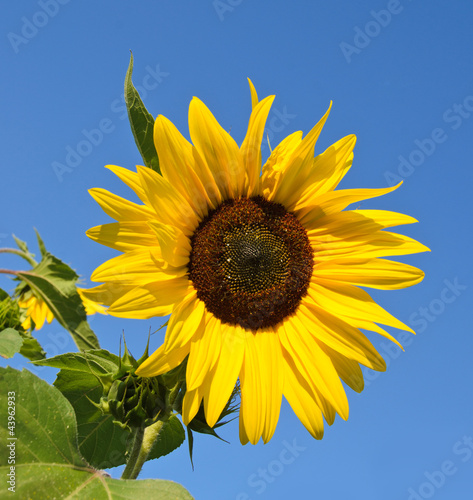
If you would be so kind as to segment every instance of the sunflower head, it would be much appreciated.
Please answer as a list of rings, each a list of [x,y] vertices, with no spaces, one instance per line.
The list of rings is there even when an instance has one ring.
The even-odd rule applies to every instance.
[[[18,302],[19,308],[25,309],[25,318],[22,323],[22,326],[25,330],[29,330],[32,326],[32,322],[34,323],[34,327],[37,331],[42,328],[45,322],[51,323],[54,318],[55,317],[42,298],[34,294],[32,290],[29,288],[20,295]]]
[[[158,116],[154,125],[154,141],[162,174],[140,165],[135,172],[116,166],[107,166],[136,193],[141,203],[131,202],[102,189],[92,189],[90,193],[115,222],[89,229],[89,238],[122,252],[96,269],[91,279],[103,283],[89,292],[115,316],[142,319],[171,314],[164,344],[136,369],[137,376],[148,377],[165,374],[179,366],[185,367],[186,391],[182,404],[183,421],[187,424],[203,412],[210,428],[217,423],[239,380],[241,390],[240,435],[241,443],[268,441],[275,431],[283,395],[312,436],[322,438],[324,418],[331,425],[337,413],[346,420],[349,406],[341,380],[357,392],[364,388],[360,365],[383,371],[386,364],[361,330],[374,331],[399,344],[381,325],[413,331],[376,304],[360,286],[378,289],[398,289],[421,282],[424,273],[412,266],[383,258],[428,250],[425,246],[408,237],[385,230],[390,227],[415,222],[413,218],[393,212],[373,210],[347,210],[351,204],[388,193],[397,188],[335,190],[352,165],[355,135],[345,137],[315,156],[314,147],[331,108],[306,136],[296,131],[283,140],[262,165],[261,142],[274,95],[260,101],[251,82],[252,110],[245,139],[239,147],[201,100],[194,98],[189,106],[189,143],[166,117]]]

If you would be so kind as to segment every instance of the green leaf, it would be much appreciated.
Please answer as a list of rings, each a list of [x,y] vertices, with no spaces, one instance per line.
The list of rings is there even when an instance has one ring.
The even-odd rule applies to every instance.
[[[19,332],[18,332],[12,328],[7,328],[0,332],[0,356],[7,358],[11,358],[15,353],[19,352],[21,347],[23,343],[23,340]]]
[[[88,324],[84,307],[76,288],[77,274],[68,266],[47,252],[40,263],[30,271],[17,272],[17,276],[31,287],[37,296],[41,297],[53,314],[55,318],[63,327],[69,331],[79,350],[100,348],[98,340]]]
[[[58,374],[54,384],[69,401],[75,410],[78,428],[78,441],[80,450],[82,454],[90,464],[97,468],[110,468],[125,464],[126,460],[125,454],[127,441],[130,436],[129,432],[113,422],[114,418],[110,413],[105,415],[92,402],[99,403],[103,390],[102,386],[92,374],[63,369]],[[155,459],[170,453],[181,445],[185,437],[183,426],[177,417],[173,415],[164,425],[157,441],[150,453],[148,460]]]
[[[41,359],[45,358],[46,353],[45,353],[37,339],[32,336],[29,332],[25,332],[21,334],[23,338],[23,344],[19,353],[31,361],[41,360]]]
[[[48,253],[46,249],[43,241],[39,234],[39,232],[35,229],[36,236],[37,238],[38,246],[40,250],[42,257],[46,256],[47,252]]]
[[[191,461],[192,470],[194,470],[193,457],[193,446],[194,440],[192,431],[188,426],[187,429],[188,444],[189,452],[190,461]]]
[[[152,500],[191,500],[191,496],[182,486],[169,481],[159,480],[115,480],[104,473],[91,467],[82,457],[77,446],[77,426],[73,408],[64,396],[56,389],[26,370],[20,372],[9,367],[0,369],[0,405],[6,409],[9,401],[13,402],[11,413],[14,417],[15,427],[5,417],[0,420],[0,441],[9,445],[8,452],[0,454],[0,473],[6,482],[12,464],[8,464],[8,458],[15,457],[15,492],[17,498],[66,498],[77,499],[86,498],[131,500],[140,497]]]
[[[159,173],[161,173],[158,156],[155,148],[153,136],[154,122],[154,118],[147,110],[138,92],[133,85],[132,81],[133,61],[133,56],[131,52],[129,67],[125,76],[124,96],[131,128],[137,146],[146,166],[154,170]]]
[[[108,375],[113,375],[118,372],[120,362],[120,358],[106,350],[100,349],[98,350],[93,350],[77,353],[68,353],[62,354],[49,358],[35,362],[36,365],[46,366],[94,375],[98,379]]]
[[[37,263],[35,259],[34,260],[35,255],[29,252],[26,242],[23,241],[18,238],[14,235],[12,235],[18,247],[23,253],[21,256],[22,257],[30,263],[33,267],[37,265]]]
[[[181,422],[175,415],[172,414],[161,430],[157,440],[149,455],[148,460],[155,459],[168,454],[179,447],[185,441],[185,431]]]
[[[98,403],[103,393],[103,388],[94,375],[63,369],[58,374],[54,384],[69,401],[74,408],[77,420],[78,438],[78,443],[81,454],[95,468],[103,469],[115,467],[126,463],[125,451],[129,432],[112,422],[114,418],[111,414],[104,415],[91,401]]]

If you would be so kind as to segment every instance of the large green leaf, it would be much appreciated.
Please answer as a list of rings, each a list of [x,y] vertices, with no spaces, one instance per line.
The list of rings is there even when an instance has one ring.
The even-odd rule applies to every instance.
[[[176,415],[172,415],[163,427],[158,437],[157,441],[153,447],[148,458],[148,460],[154,459],[166,455],[179,447],[185,441],[185,432],[182,424]]]
[[[127,441],[130,433],[112,422],[114,418],[111,414],[105,414],[90,401],[98,403],[103,393],[103,387],[94,375],[70,370],[60,370],[54,384],[69,401],[73,407],[76,413],[79,449],[83,457],[93,466],[99,469],[106,469],[125,464],[126,460],[125,455]]]
[[[26,283],[34,290],[35,295],[41,297],[53,314],[55,318],[71,335],[77,346],[80,350],[100,348],[98,340],[88,323],[84,307],[75,285],[78,276],[71,268],[49,253],[45,253],[41,262],[30,271],[17,272],[17,276]]]
[[[116,480],[101,471],[91,467],[82,457],[77,446],[77,426],[73,408],[64,396],[56,389],[26,370],[19,372],[9,367],[0,369],[0,403],[3,408],[7,407],[7,396],[14,397],[14,414],[16,426],[12,436],[9,430],[7,418],[2,418],[0,422],[0,435],[2,443],[11,444],[8,453],[0,453],[0,473],[6,482],[12,465],[7,460],[13,456],[16,476],[15,491],[18,498],[60,498],[81,499],[86,498],[131,500],[141,496],[141,498],[167,500],[192,499],[191,495],[181,486],[173,482],[161,480]]]
[[[97,350],[80,353],[67,353],[39,361],[37,365],[61,368],[54,384],[71,403],[75,411],[77,419],[79,440],[79,447],[82,454],[92,465],[98,468],[110,468],[126,463],[125,451],[126,443],[130,433],[113,422],[114,418],[111,414],[104,415],[100,409],[92,403],[99,404],[104,388],[103,383],[110,379],[118,373],[120,360],[117,356],[105,350]],[[185,433],[181,423],[175,416],[171,416],[161,431],[159,437],[148,458],[150,460],[166,455],[181,445],[185,438]]]
[[[143,159],[146,166],[160,173],[159,160],[155,147],[153,138],[154,120],[153,116],[148,112],[138,92],[135,88],[132,82],[133,60],[133,56],[131,53],[129,66],[125,78],[124,93],[125,101],[127,108],[130,124],[136,144]]]
[[[62,354],[36,362],[37,365],[46,366],[78,372],[81,372],[94,375],[99,378],[101,378],[106,375],[112,375],[118,372],[120,364],[120,358],[106,350],[99,349],[77,353],[68,353]]]
[[[11,358],[15,353],[19,352],[21,347],[23,343],[23,340],[19,332],[18,332],[12,328],[6,328],[0,332],[0,356],[7,358]]]

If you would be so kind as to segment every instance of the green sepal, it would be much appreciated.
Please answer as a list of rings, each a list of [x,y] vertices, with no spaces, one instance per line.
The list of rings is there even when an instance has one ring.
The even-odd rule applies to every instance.
[[[125,77],[124,94],[130,124],[136,144],[146,166],[161,174],[158,157],[154,143],[153,133],[155,121],[153,117],[147,110],[138,92],[132,82],[133,60],[133,55],[131,52],[129,66]]]

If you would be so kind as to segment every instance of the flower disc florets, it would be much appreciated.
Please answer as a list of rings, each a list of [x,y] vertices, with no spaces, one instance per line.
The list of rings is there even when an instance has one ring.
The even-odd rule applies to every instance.
[[[300,300],[306,293],[313,268],[313,253],[305,230],[294,215],[286,211],[282,205],[268,201],[260,196],[226,201],[208,214],[195,231],[191,241],[192,249],[189,266],[189,276],[197,292],[197,296],[216,317],[227,324],[238,324],[247,329],[256,330],[260,328],[274,326],[296,310]]]

